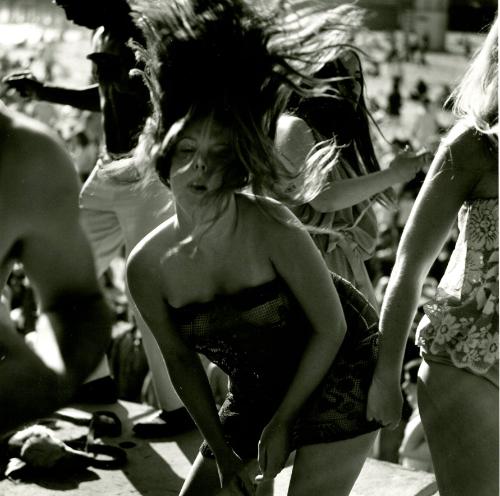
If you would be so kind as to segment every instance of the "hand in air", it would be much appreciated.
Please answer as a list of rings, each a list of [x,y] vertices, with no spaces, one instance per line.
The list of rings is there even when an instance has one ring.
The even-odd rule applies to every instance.
[[[288,424],[272,419],[263,431],[259,443],[258,461],[260,466],[261,474],[256,478],[257,482],[274,479],[279,472],[283,469],[287,460],[291,450],[290,443],[290,427]]]
[[[387,427],[392,430],[396,428],[400,421],[402,412],[403,400],[401,386],[397,380],[384,382],[376,375],[374,375],[368,394],[367,408],[367,412],[366,416],[369,421],[373,420],[379,422],[382,426]]]
[[[22,97],[36,99],[40,98],[40,92],[43,87],[43,83],[38,80],[30,71],[15,73],[5,77],[2,82],[19,93]]]
[[[414,178],[418,172],[431,162],[431,152],[425,149],[423,149],[416,152],[410,151],[404,151],[395,156],[389,166],[393,171],[394,169],[400,178],[401,182],[407,182]]]

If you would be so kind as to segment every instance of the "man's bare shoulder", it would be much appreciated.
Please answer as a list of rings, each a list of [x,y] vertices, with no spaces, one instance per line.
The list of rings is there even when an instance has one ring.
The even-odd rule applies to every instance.
[[[18,239],[30,233],[44,239],[52,237],[58,240],[62,232],[71,230],[78,220],[78,196],[80,187],[75,168],[68,154],[59,140],[46,126],[22,115],[0,109],[0,215],[4,228],[3,236],[10,239]]]
[[[21,114],[0,109],[0,190],[3,195],[11,195],[17,197],[21,191],[36,195],[37,191],[47,190],[52,191],[62,188],[68,191],[73,191],[78,188],[77,175],[71,160],[62,143],[54,132],[42,123]]]

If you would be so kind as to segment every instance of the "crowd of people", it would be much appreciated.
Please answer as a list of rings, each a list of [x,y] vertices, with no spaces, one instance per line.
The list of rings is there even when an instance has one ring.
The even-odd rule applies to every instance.
[[[205,439],[180,494],[272,494],[272,481],[295,451],[289,494],[349,494],[368,455],[420,470],[435,471],[440,495],[488,495],[498,493],[498,28],[496,19],[458,86],[432,101],[422,79],[408,97],[418,109],[405,137],[400,134],[402,103],[400,76],[394,76],[386,107],[367,99],[363,51],[355,42],[363,28],[363,11],[352,4],[330,6],[318,1],[293,9],[285,0],[272,5],[225,0],[177,2],[56,0],[68,19],[92,33],[92,75],[87,86],[75,88],[54,83],[52,59],[42,80],[3,59],[0,120],[0,216],[6,229],[0,246],[3,290],[0,348],[3,435],[69,402],[110,403],[120,398],[151,403],[159,412],[134,426],[135,436],[163,438],[197,427]],[[418,63],[428,64],[424,50]]]

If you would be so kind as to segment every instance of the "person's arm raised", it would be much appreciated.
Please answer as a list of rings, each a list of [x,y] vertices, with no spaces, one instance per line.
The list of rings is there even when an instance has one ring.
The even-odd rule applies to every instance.
[[[331,181],[325,187],[310,203],[314,209],[320,212],[332,212],[353,206],[372,197],[398,183],[405,183],[412,179],[429,161],[429,154],[425,150],[417,153],[411,152],[403,152],[396,156],[391,163],[389,168],[382,171],[370,173],[360,177]],[[304,120],[293,116],[285,115],[279,119],[277,132],[276,145],[291,173],[301,171],[316,143],[311,129]],[[300,176],[292,182],[300,182]]]
[[[343,179],[330,182],[319,195],[318,195],[311,201],[311,205],[317,210],[321,212],[331,212],[354,206],[361,202],[369,199],[395,185],[401,183],[405,183],[413,179],[418,172],[430,161],[428,152],[424,151],[418,153],[410,152],[403,152],[396,156],[390,164],[389,168],[376,172],[369,173],[355,178]]]
[[[93,84],[82,88],[68,88],[44,83],[40,81],[32,74],[28,72],[12,74],[3,79],[4,84],[18,91],[21,96],[63,105],[67,105],[84,110],[96,111],[100,111],[100,101],[99,88],[97,84]]]

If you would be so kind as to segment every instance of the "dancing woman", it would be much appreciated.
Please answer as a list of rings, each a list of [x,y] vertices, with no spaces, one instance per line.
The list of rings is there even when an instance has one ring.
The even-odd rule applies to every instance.
[[[139,21],[148,42],[142,51],[155,110],[141,137],[137,154],[148,171],[157,174],[171,190],[176,214],[146,237],[136,248],[128,261],[128,283],[135,303],[157,339],[175,387],[205,439],[180,495],[209,495],[232,489],[242,494],[254,494],[256,473],[262,480],[274,478],[284,466],[291,451],[296,450],[289,495],[330,494],[349,495],[380,425],[366,420],[366,396],[377,349],[377,315],[361,294],[346,282],[331,275],[309,235],[287,208],[267,197],[275,194],[276,179],[287,173],[274,147],[273,136],[282,90],[290,86],[305,92],[321,91],[321,82],[305,75],[302,87],[300,75],[306,73],[309,45],[320,46],[319,23],[330,20],[329,38],[321,45],[325,52],[345,38],[348,28],[338,21],[354,12],[353,7],[323,7],[293,14],[281,1],[274,12],[261,15],[241,1],[219,0],[212,2],[142,3]],[[230,390],[218,413],[198,353],[204,354],[230,376]],[[318,174],[305,189],[294,194],[306,198],[322,184]]]
[[[370,129],[370,116],[364,97],[364,78],[358,54],[350,48],[336,50],[315,75],[330,84],[330,96],[318,96],[301,99],[295,92],[290,99],[287,112],[279,118],[275,144],[293,173],[302,169],[304,161],[310,160],[319,164],[325,160],[336,160],[324,188],[308,203],[296,206],[292,210],[309,229],[329,268],[349,281],[368,298],[374,307],[378,308],[375,292],[365,264],[374,254],[378,237],[377,221],[372,206],[376,201],[383,207],[390,208],[394,206],[394,193],[390,187],[411,180],[426,162],[427,154],[402,153],[396,156],[387,169],[381,170],[374,150]],[[284,187],[300,188],[301,176],[285,183]],[[331,148],[338,153],[329,153]]]

